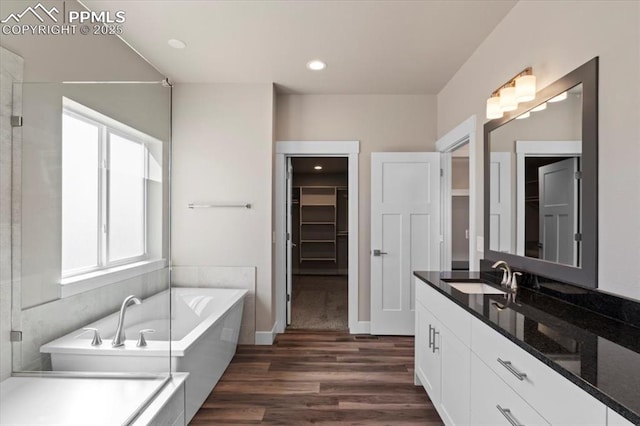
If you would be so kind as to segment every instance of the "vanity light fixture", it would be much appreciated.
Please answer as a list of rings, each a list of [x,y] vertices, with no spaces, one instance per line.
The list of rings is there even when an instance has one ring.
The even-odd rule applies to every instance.
[[[315,167],[314,165],[314,169],[320,171],[318,170],[322,170],[324,168],[320,165],[316,165]]]
[[[318,71],[322,70],[326,68],[326,64],[322,61],[315,59],[317,60],[312,60],[307,63],[307,68],[313,71]]]
[[[554,97],[548,100],[548,102],[553,103],[562,101],[567,99],[567,92],[565,91]]]
[[[530,112],[537,112],[545,110],[547,106],[547,103],[545,102],[532,109],[531,108]]]
[[[533,75],[531,67],[527,67],[507,82],[494,91],[487,100],[486,105],[486,115],[487,119],[492,119],[501,118],[504,112],[516,110],[519,102],[527,102],[535,99],[536,89],[536,77]]]
[[[530,117],[530,111],[528,111],[516,117],[516,119],[525,119]]]

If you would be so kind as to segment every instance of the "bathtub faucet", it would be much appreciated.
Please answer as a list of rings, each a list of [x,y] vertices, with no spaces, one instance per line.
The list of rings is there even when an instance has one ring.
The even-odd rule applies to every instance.
[[[140,305],[142,301],[133,295],[129,295],[123,302],[120,310],[118,322],[116,332],[114,338],[112,342],[112,347],[116,347],[123,346],[126,338],[125,334],[124,325],[124,321],[126,309],[129,305],[134,304]]]

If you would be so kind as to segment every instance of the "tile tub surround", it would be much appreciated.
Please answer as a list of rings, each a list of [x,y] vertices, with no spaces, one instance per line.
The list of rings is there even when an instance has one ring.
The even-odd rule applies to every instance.
[[[526,287],[520,287],[514,300],[501,295],[472,295],[463,293],[450,286],[444,279],[467,280],[479,279],[482,275],[477,272],[417,272],[413,274],[535,357],[636,425],[640,423],[640,364],[640,329],[632,324],[621,322],[571,304]],[[482,274],[485,279],[490,275]]]
[[[241,289],[249,290],[245,296],[242,322],[238,344],[247,344],[251,345],[255,344],[255,334],[256,330],[255,315],[256,271],[256,267],[241,267],[201,266],[173,266],[171,269],[171,287],[178,287],[222,288]]]
[[[168,267],[159,270],[147,273],[107,286],[66,298],[54,301],[21,311],[20,318],[20,328],[23,332],[23,341],[18,344],[20,349],[14,351],[14,371],[30,371],[51,370],[49,354],[40,354],[40,346],[85,325],[118,311],[125,297],[132,294],[144,299],[167,289],[169,285],[169,278]]]

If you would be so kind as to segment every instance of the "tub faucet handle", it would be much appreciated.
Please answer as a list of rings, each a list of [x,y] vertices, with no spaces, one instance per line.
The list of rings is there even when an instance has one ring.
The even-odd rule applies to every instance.
[[[139,347],[146,347],[147,343],[145,337],[144,338],[144,333],[149,333],[147,334],[155,333],[155,329],[143,329],[139,331],[139,337],[136,346]]]
[[[82,329],[86,332],[88,331],[92,331],[94,332],[93,337],[91,344],[93,346],[98,346],[102,344],[102,340],[98,329],[96,328],[91,327],[87,327]]]

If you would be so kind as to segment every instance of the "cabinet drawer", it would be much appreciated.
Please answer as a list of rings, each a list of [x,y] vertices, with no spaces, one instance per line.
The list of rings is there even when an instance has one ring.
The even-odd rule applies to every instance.
[[[488,326],[473,318],[472,325],[472,351],[506,383],[532,406],[548,421],[553,424],[570,425],[606,425],[606,407],[594,398]]]
[[[436,318],[468,347],[471,345],[471,314],[467,313],[464,309],[449,300],[428,284],[417,278],[415,279],[416,293],[416,300],[422,303]]]
[[[476,355],[471,354],[471,385],[470,408],[470,424],[477,425],[488,425],[495,426],[504,425],[509,426],[516,424],[529,426],[536,425],[549,425],[542,417],[507,385],[482,361]]]

